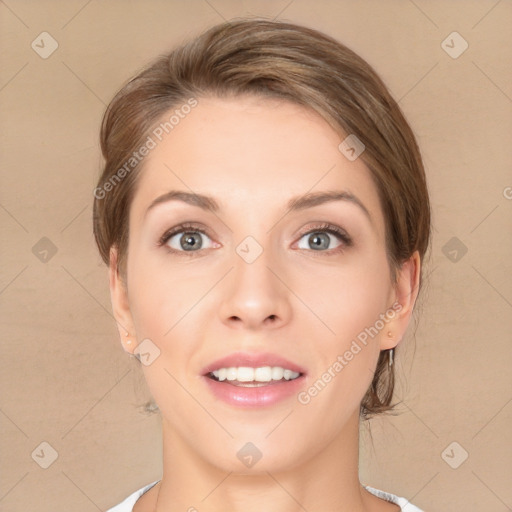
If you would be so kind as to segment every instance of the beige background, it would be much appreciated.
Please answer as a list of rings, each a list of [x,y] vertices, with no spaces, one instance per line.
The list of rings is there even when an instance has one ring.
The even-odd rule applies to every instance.
[[[2,468],[0,486],[0,509],[6,512],[33,510],[89,512],[107,509],[141,486],[160,477],[160,431],[158,415],[145,415],[137,407],[149,398],[137,365],[121,350],[111,312],[106,270],[94,247],[91,225],[93,190],[101,164],[98,142],[99,125],[103,110],[117,88],[150,59],[183,39],[225,19],[253,13],[309,25],[336,37],[369,61],[383,77],[413,126],[424,155],[433,207],[434,234],[428,281],[421,300],[416,337],[412,331],[396,354],[401,415],[372,421],[373,448],[367,428],[362,430],[361,478],[364,483],[404,496],[427,511],[503,511],[512,509],[511,387],[512,277],[512,182],[511,163],[512,107],[511,36],[512,4],[511,0],[445,1],[229,1],[225,0],[161,1],[24,1],[0,0],[0,83],[2,175],[1,218],[4,242],[1,249],[0,299],[2,315],[2,360],[0,409]],[[58,49],[44,60],[30,45],[45,30],[58,42]],[[470,46],[457,58],[450,57],[441,44],[455,30]],[[58,249],[54,255],[41,253],[44,236]],[[51,462],[51,449],[39,443],[48,442],[59,456],[46,470],[38,465]],[[461,48],[462,40],[447,40],[453,52]],[[454,236],[459,247],[446,245]]]

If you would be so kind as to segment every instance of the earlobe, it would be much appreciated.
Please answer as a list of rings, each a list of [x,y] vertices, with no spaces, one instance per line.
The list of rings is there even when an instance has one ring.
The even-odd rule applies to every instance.
[[[390,349],[396,347],[404,337],[411,318],[414,307],[419,290],[419,285],[421,266],[419,252],[415,251],[411,257],[404,263],[398,271],[397,281],[395,285],[395,301],[391,307],[394,313],[391,319],[386,326],[387,335],[381,337],[381,350]]]
[[[113,314],[116,321],[121,342],[125,351],[132,353],[136,344],[132,338],[135,334],[133,331],[133,323],[129,305],[128,296],[125,284],[119,273],[117,248],[113,247],[110,250],[109,275],[109,284]]]

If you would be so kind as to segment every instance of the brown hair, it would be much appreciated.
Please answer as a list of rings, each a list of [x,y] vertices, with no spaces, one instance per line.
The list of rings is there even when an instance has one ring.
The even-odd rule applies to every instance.
[[[174,108],[190,103],[190,99],[210,95],[221,97],[248,94],[284,99],[314,110],[322,116],[340,136],[354,135],[364,143],[366,149],[360,156],[369,169],[377,189],[386,224],[386,248],[392,280],[396,280],[398,268],[418,249],[422,264],[430,239],[430,205],[422,159],[413,133],[397,104],[376,72],[358,55],[334,39],[313,29],[285,22],[246,18],[233,20],[214,26],[193,40],[158,58],[119,90],[107,108],[102,123],[100,139],[105,165],[95,192],[93,218],[95,239],[103,260],[108,266],[110,247],[116,247],[119,255],[118,270],[125,280],[129,210],[143,162],[133,159],[133,152],[142,147],[156,124]],[[372,383],[361,403],[360,411],[363,418],[390,410],[394,387],[394,366],[389,366],[390,350],[382,350]]]

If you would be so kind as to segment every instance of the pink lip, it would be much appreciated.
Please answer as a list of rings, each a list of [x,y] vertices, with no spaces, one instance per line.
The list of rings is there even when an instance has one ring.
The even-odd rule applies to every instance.
[[[206,376],[201,377],[215,397],[232,406],[247,408],[270,406],[275,404],[293,395],[296,397],[305,384],[305,377],[301,376],[296,379],[288,381],[271,381],[267,385],[259,387],[240,387],[230,384],[226,381],[220,382]]]
[[[253,368],[269,366],[273,367],[277,366],[297,372],[302,374],[306,373],[305,369],[286,359],[275,354],[269,353],[251,353],[235,352],[223,358],[216,360],[205,367],[201,372],[202,375],[206,375],[211,372],[220,368],[237,367],[253,367]]]

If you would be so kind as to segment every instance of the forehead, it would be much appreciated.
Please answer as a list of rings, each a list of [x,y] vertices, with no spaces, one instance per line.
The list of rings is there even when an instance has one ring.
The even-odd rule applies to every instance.
[[[337,149],[344,137],[336,133],[321,116],[311,110],[286,101],[249,96],[226,99],[214,98],[198,98],[198,104],[159,140],[154,137],[156,144],[144,161],[138,186],[133,203],[133,211],[142,214],[155,198],[172,190],[181,190],[215,197],[221,208],[227,212],[250,207],[254,214],[281,208],[292,197],[310,192],[332,190],[349,192],[360,198],[377,222],[374,228],[383,229],[378,194],[368,169],[361,159],[350,161]],[[171,112],[161,117],[164,123],[170,116]]]

